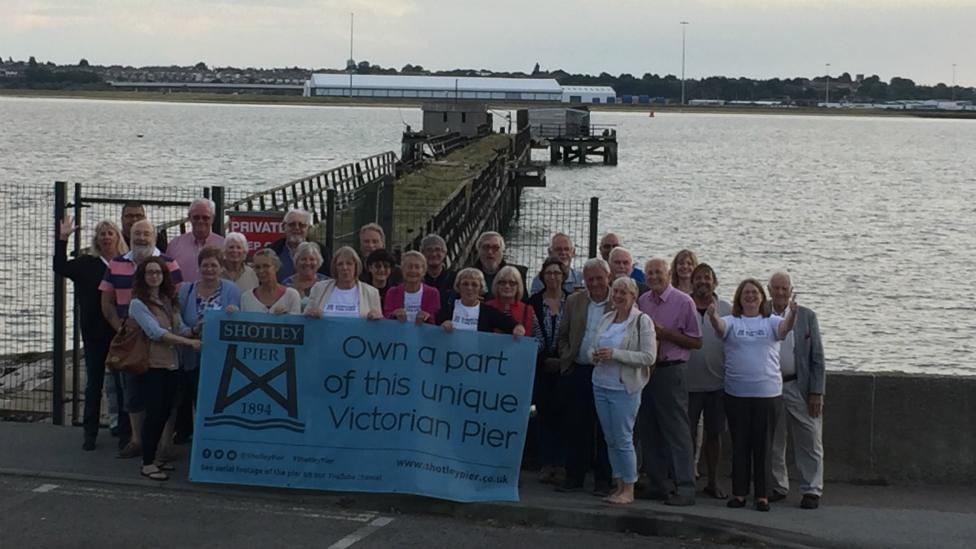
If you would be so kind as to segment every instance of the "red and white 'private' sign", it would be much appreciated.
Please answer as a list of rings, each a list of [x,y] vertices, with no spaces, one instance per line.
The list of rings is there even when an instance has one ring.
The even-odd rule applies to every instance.
[[[245,235],[249,244],[248,257],[252,256],[255,251],[267,246],[284,235],[282,223],[285,212],[272,211],[266,212],[242,212],[232,211],[227,213],[231,232],[239,232]]]

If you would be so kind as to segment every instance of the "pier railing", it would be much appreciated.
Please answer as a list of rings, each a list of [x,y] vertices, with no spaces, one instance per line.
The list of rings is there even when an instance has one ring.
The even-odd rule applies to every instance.
[[[357,194],[370,184],[380,180],[384,177],[395,175],[397,159],[394,152],[384,152],[353,163],[346,164],[282,184],[268,190],[252,194],[226,205],[226,211],[285,211],[296,208],[304,209],[312,213],[314,223],[320,223],[328,214],[326,192],[331,189],[336,191],[336,207],[342,209],[357,198]]]
[[[227,205],[225,211],[286,211],[297,208],[311,212],[313,225],[325,225],[318,231],[328,249],[335,249],[336,242],[349,241],[363,219],[376,217],[377,194],[384,183],[392,183],[397,173],[397,157],[392,151],[379,154],[288,182],[268,190],[246,196]]]
[[[616,127],[612,125],[568,124],[539,124],[532,126],[532,135],[537,138],[554,139],[579,138],[616,138]]]

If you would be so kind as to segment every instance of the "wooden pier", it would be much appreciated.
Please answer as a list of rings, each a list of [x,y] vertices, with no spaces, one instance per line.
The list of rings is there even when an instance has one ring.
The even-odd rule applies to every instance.
[[[579,126],[567,125],[550,126],[544,125],[539,127],[539,137],[533,140],[533,148],[542,149],[548,148],[550,153],[550,163],[554,165],[562,163],[567,164],[574,163],[585,164],[592,161],[601,162],[605,165],[618,165],[616,128],[609,126],[583,125]]]

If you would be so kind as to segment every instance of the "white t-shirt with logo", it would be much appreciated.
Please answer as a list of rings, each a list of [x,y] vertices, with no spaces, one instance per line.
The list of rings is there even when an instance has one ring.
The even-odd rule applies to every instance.
[[[414,322],[418,312],[421,310],[421,304],[422,300],[423,288],[422,288],[415,292],[404,292],[404,308],[406,312],[408,322]]]
[[[471,331],[477,331],[477,327],[480,313],[481,304],[470,307],[463,305],[461,300],[456,300],[452,320],[454,328],[458,330]]]
[[[358,286],[348,289],[335,288],[323,308],[323,316],[332,317],[354,317],[358,318],[360,315],[359,290]]]
[[[725,345],[725,392],[736,397],[745,397],[768,398],[782,395],[782,377],[779,360],[780,342],[777,338],[777,331],[782,318],[775,315],[767,317],[737,317],[729,315],[722,318],[726,325],[724,337]]]
[[[616,359],[597,363],[595,361],[592,376],[592,384],[603,389],[616,390],[627,390],[621,379],[621,365]],[[597,348],[608,348],[619,349],[624,336],[627,323],[625,322],[611,323],[598,337]]]

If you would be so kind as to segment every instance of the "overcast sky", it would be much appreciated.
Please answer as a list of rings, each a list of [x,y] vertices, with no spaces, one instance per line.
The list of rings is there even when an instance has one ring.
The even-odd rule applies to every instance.
[[[409,62],[430,69],[471,68],[530,71],[536,61],[545,69],[560,68],[570,72],[681,74],[681,21],[687,21],[686,73],[689,78],[717,75],[762,78],[822,75],[828,62],[832,73],[909,77],[922,84],[951,83],[954,62],[957,84],[976,87],[976,0],[359,0],[0,0],[0,56],[75,64],[82,56],[94,64],[161,65],[205,62],[209,65],[343,67],[349,51],[349,12],[355,12],[355,60],[399,68]]]

